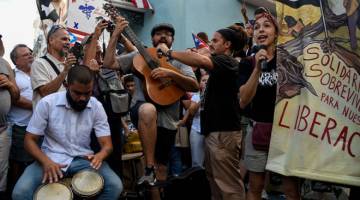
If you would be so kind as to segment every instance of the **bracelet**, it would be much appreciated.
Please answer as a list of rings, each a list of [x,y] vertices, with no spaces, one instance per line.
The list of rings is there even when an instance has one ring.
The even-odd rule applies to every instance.
[[[169,50],[164,54],[170,59],[172,59],[172,55],[171,55],[173,50],[169,49],[171,50]]]

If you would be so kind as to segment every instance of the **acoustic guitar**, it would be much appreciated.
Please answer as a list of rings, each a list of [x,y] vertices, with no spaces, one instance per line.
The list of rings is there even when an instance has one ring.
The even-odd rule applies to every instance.
[[[156,48],[145,48],[135,34],[131,28],[128,25],[124,30],[123,34],[135,45],[138,50],[140,55],[135,56],[133,62],[134,69],[137,75],[143,78],[144,88],[144,93],[148,100],[158,105],[165,106],[172,104],[179,100],[186,92],[178,86],[172,79],[168,78],[153,79],[151,76],[151,71],[156,68],[160,67],[169,69],[177,73],[181,73],[179,69],[178,69],[167,62],[167,57],[159,55],[159,54]],[[118,15],[114,6],[108,3],[104,4],[104,9],[113,19]]]

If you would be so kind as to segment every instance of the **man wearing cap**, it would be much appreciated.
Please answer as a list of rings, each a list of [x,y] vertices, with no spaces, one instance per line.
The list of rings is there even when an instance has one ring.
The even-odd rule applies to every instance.
[[[168,56],[181,62],[191,66],[200,66],[209,70],[209,77],[200,108],[201,124],[201,133],[205,135],[205,169],[211,188],[213,200],[237,200],[245,199],[245,192],[243,183],[241,179],[240,170],[241,143],[242,137],[240,119],[240,108],[237,95],[238,91],[237,77],[238,67],[238,62],[231,56],[234,52],[243,48],[245,44],[245,38],[239,37],[239,33],[234,30],[225,28],[227,29],[221,29],[214,33],[210,46],[211,56],[207,56],[201,55],[195,52],[184,52],[172,51],[165,44],[161,44],[157,47]]]
[[[139,78],[135,76],[135,92],[132,98],[130,113],[132,121],[138,128],[144,151],[146,165],[145,176],[139,179],[138,184],[154,184],[155,180],[154,166],[158,163],[157,178],[161,180],[166,179],[166,166],[168,162],[171,148],[174,144],[175,139],[175,135],[177,131],[177,123],[179,119],[179,108],[180,102],[178,101],[166,107],[158,107],[146,101],[145,94],[144,96],[142,82]],[[104,66],[119,69],[126,73],[131,70],[133,57],[137,55],[137,51],[123,56],[115,57],[115,46],[121,33],[128,23],[124,18],[118,17],[116,20],[116,27],[109,42],[104,61]],[[171,59],[168,61],[175,67],[181,71],[181,73],[175,73],[170,70],[162,68],[157,68],[151,71],[151,77],[155,79],[164,78],[170,78],[186,91],[197,91],[198,85],[194,74],[191,67]],[[171,24],[159,24],[152,28],[151,34],[153,47],[157,47],[161,44],[170,49],[174,40],[175,30]]]
[[[75,56],[71,55],[66,56],[68,53],[70,42],[70,38],[68,33],[65,27],[58,25],[54,25],[48,33],[47,38],[47,53],[44,57],[38,58],[34,61],[32,65],[31,76],[31,82],[34,93],[32,102],[34,108],[39,100],[43,97],[49,94],[65,90],[64,82],[68,72],[72,64],[76,62]]]

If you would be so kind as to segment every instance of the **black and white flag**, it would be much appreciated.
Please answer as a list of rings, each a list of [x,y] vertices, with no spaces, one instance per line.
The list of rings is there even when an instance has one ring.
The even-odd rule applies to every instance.
[[[36,0],[37,5],[41,20],[48,19],[49,19],[55,22],[59,19],[59,16],[56,11],[54,7],[51,2],[51,0]]]

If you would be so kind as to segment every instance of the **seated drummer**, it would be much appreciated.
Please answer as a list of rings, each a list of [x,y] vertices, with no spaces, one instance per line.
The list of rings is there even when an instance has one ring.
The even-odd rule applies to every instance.
[[[38,103],[27,128],[27,132],[25,138],[25,148],[37,161],[28,166],[16,184],[12,196],[13,200],[32,200],[35,190],[43,183],[51,183],[56,182],[65,176],[71,176],[80,171],[86,169],[93,169],[103,176],[104,180],[104,188],[98,199],[114,200],[119,198],[123,188],[120,178],[112,171],[104,160],[113,150],[107,117],[101,103],[91,96],[94,76],[87,66],[74,66],[69,71],[67,78],[67,91],[59,92],[46,96]],[[101,147],[101,151],[95,154],[90,148],[90,134],[93,129]],[[40,136],[44,136],[44,140],[41,149],[37,146],[37,142]]]

